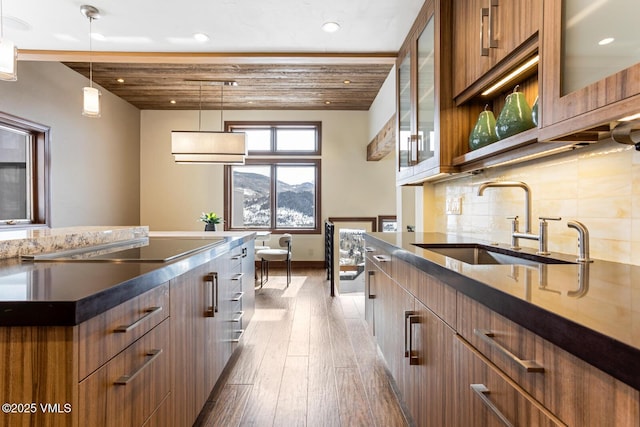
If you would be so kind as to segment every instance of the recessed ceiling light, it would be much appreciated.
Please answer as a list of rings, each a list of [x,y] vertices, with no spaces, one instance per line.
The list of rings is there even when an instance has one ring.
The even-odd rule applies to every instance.
[[[170,101],[171,104],[176,104],[176,100],[173,99],[171,100]]]
[[[205,42],[210,40],[210,38],[207,34],[201,33],[196,33],[194,34],[193,35],[194,39],[199,42]]]
[[[325,22],[322,26],[323,31],[330,33],[336,32],[340,29],[340,25],[336,22],[330,21],[329,22]]]
[[[350,84],[352,82],[349,80],[345,80],[342,82],[346,85]]]
[[[126,81],[122,78],[118,78],[116,81],[119,83],[123,83]]]
[[[327,105],[331,104],[331,101],[325,101],[326,106]]]
[[[607,45],[613,42],[615,39],[611,37],[607,37],[599,41],[598,44],[602,46]]]

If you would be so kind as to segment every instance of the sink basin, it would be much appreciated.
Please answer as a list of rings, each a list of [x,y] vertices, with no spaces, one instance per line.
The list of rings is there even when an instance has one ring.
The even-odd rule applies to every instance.
[[[479,244],[447,244],[443,243],[427,244],[420,244],[416,243],[412,245],[461,261],[468,264],[479,265],[501,264],[512,265],[525,265],[536,266],[542,264],[573,264],[573,262],[567,261],[561,259],[510,250],[502,248]]]

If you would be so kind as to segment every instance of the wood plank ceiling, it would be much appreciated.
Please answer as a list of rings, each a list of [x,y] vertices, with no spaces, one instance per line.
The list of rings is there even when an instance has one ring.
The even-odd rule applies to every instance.
[[[140,109],[167,110],[196,110],[200,108],[199,85],[188,80],[213,80],[236,81],[238,86],[224,88],[223,109],[231,110],[368,110],[392,68],[388,58],[380,63],[249,63],[180,64],[172,63],[125,63],[93,62],[93,81]],[[201,108],[205,110],[219,110],[221,106],[221,85],[203,86]],[[90,65],[86,62],[62,62],[67,66],[88,78]]]

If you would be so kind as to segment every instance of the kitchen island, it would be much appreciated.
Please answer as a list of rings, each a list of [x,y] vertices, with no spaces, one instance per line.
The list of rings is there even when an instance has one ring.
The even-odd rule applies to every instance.
[[[503,248],[508,254],[508,246],[440,233],[370,233],[365,237],[368,253],[367,318],[396,380],[408,395],[415,394],[403,363],[429,366],[428,351],[421,349],[420,329],[426,327],[429,312],[442,322],[441,335],[445,337],[439,350],[443,367],[455,373],[449,378],[439,378],[456,386],[437,390],[456,402],[465,402],[464,396],[471,394],[470,412],[465,412],[464,405],[449,412],[448,425],[464,424],[470,420],[456,418],[464,414],[481,419],[472,406],[487,401],[476,397],[499,396],[462,383],[467,379],[458,363],[470,364],[478,357],[483,361],[524,393],[517,394],[535,403],[534,407],[554,420],[548,425],[602,425],[603,417],[612,425],[637,425],[640,419],[640,369],[636,366],[640,356],[640,302],[638,295],[640,267],[596,260],[592,263],[575,263],[576,255],[550,254],[553,263],[537,263],[535,250],[521,249],[530,260],[490,263],[466,261],[443,254],[442,247],[482,245]],[[405,312],[405,324],[398,322],[405,331],[405,342],[395,343],[392,332],[387,330],[389,319],[393,322],[394,310]],[[515,398],[502,409],[507,413],[524,413]],[[514,414],[515,424],[534,422]],[[590,417],[593,424],[583,423],[583,417]],[[406,353],[406,358],[394,354]],[[402,338],[402,330],[395,333]]]
[[[241,337],[253,311],[254,233],[175,233],[170,235],[145,237],[149,245],[110,249],[112,255],[97,254],[87,259],[68,257],[22,261],[15,257],[0,261],[0,358],[3,374],[0,383],[3,411],[0,415],[0,426],[38,425],[43,426],[191,426],[234,350],[241,342]],[[151,256],[143,248],[162,248]]]

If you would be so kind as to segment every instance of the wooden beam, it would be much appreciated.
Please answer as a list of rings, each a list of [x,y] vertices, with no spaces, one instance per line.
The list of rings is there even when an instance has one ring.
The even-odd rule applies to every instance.
[[[378,161],[394,150],[396,137],[396,116],[394,114],[383,127],[368,145],[367,148],[367,161]]]
[[[154,63],[177,64],[395,64],[396,52],[346,53],[337,52],[331,53],[312,53],[306,52],[293,53],[233,52],[226,52],[222,53],[210,52],[115,52],[94,51],[90,55],[88,51],[31,50],[30,50],[18,50],[18,60],[39,61],[72,62],[88,62],[90,57],[94,63]]]

